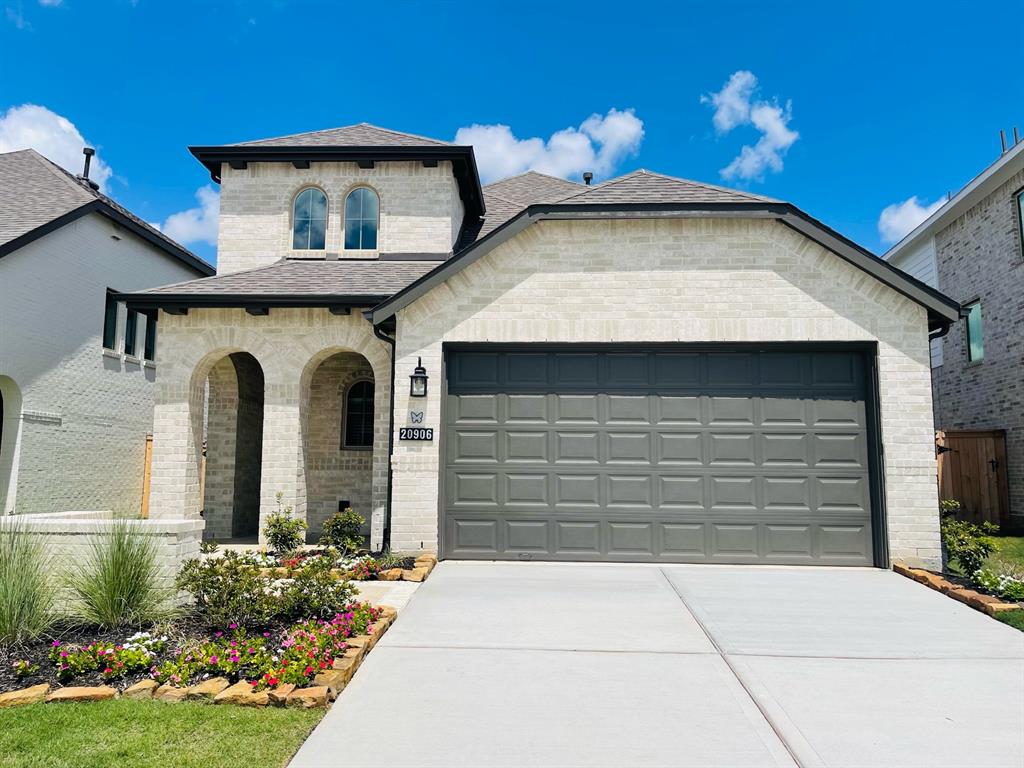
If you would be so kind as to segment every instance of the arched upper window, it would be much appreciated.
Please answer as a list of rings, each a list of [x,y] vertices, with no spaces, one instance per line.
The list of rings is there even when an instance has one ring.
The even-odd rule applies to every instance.
[[[301,191],[295,198],[293,213],[293,249],[300,250],[321,250],[325,248],[327,221],[327,198],[324,192],[317,188],[310,187]]]
[[[348,448],[364,449],[373,447],[374,397],[374,382],[367,380],[361,380],[352,384],[346,392],[344,406],[342,448]]]
[[[360,187],[351,191],[346,199],[345,210],[345,238],[344,245],[345,249],[352,249],[375,250],[377,246],[377,239],[379,216],[379,198],[373,190],[365,187]]]

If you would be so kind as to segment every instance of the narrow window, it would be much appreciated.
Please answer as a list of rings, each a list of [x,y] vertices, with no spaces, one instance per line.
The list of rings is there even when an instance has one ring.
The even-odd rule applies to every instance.
[[[1018,221],[1018,231],[1021,245],[1022,257],[1024,257],[1024,190],[1021,190],[1017,195],[1016,199],[1017,203]]]
[[[354,249],[373,250],[377,248],[377,239],[379,215],[379,198],[373,190],[362,187],[353,190],[347,197],[345,207],[345,249]]]
[[[144,359],[148,361],[155,361],[156,338],[157,318],[157,312],[153,311],[146,314],[145,336],[144,343]]]
[[[129,356],[135,356],[136,352],[136,342],[138,322],[138,312],[134,310],[128,310],[126,314],[126,319],[124,341],[124,353]]]
[[[364,380],[352,384],[345,395],[344,419],[342,448],[366,449],[373,447],[374,395],[374,382]]]
[[[293,249],[300,250],[321,250],[325,248],[325,244],[327,217],[327,199],[325,193],[316,188],[308,188],[301,191],[295,199],[293,214]]]
[[[116,294],[108,290],[106,296],[103,331],[103,347],[110,350],[115,350],[116,343],[117,327],[118,303],[116,299]]]
[[[980,301],[976,301],[964,306],[969,313],[966,321],[967,355],[968,361],[972,362],[981,361],[984,355],[982,309]]]

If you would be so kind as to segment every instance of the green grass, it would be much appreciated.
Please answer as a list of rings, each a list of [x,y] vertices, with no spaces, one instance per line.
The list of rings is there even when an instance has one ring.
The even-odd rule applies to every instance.
[[[1024,609],[1020,610],[1009,611],[1001,613],[998,613],[994,616],[1000,621],[1023,632],[1024,632]]]
[[[130,765],[134,768],[209,768],[247,766],[285,766],[322,717],[325,711],[269,708],[261,710],[208,704],[147,702],[114,700],[105,702],[77,704],[42,704],[4,710],[0,716],[0,767],[10,768],[111,768]]]
[[[997,550],[990,555],[986,562],[986,566],[990,567],[1000,564],[1015,566],[1020,569],[1024,569],[1024,536],[996,536]]]

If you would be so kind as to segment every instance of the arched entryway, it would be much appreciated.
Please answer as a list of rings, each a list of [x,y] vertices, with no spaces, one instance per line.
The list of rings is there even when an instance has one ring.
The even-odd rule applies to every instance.
[[[248,352],[235,352],[224,356],[211,367],[205,383],[203,428],[204,466],[200,481],[203,515],[206,520],[205,538],[220,540],[257,537],[259,530],[260,496],[262,465],[264,403],[264,374],[259,362]]]
[[[20,434],[22,399],[20,389],[11,377],[0,375],[0,514],[7,514],[14,511],[16,498],[18,458],[20,443]]]
[[[314,542],[319,538],[323,522],[340,509],[349,505],[364,518],[364,535],[369,536],[374,500],[374,447],[379,438],[380,399],[371,363],[361,354],[350,351],[339,351],[312,362],[307,370],[308,388],[302,406],[302,441],[306,496],[306,518],[309,525],[309,539]]]

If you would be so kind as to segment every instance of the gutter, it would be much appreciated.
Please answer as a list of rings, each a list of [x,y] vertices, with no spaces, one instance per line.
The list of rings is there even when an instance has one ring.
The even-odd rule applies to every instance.
[[[395,381],[396,363],[396,339],[386,334],[380,327],[373,325],[373,334],[390,346],[391,370],[390,397],[388,429],[388,443],[387,462],[388,460],[386,502],[384,524],[382,540],[382,552],[390,552],[393,486],[393,475],[392,462],[394,443],[394,409],[396,385]]]

